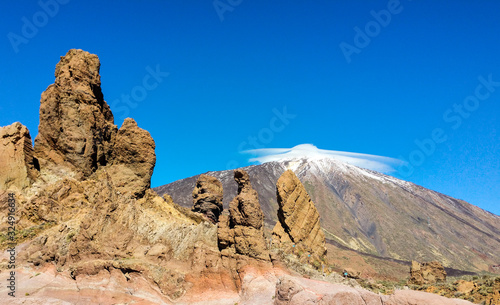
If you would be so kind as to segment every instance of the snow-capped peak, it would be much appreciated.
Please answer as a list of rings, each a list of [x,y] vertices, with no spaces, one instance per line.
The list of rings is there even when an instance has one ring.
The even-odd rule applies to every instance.
[[[290,162],[296,160],[306,159],[309,161],[328,160],[339,161],[338,165],[345,163],[385,173],[393,172],[395,166],[400,165],[403,161],[387,157],[366,154],[319,149],[315,146],[311,144],[303,144],[290,148],[270,148],[250,150],[244,152],[256,155],[258,156],[249,160],[252,162],[256,162],[263,163],[275,161],[280,162]]]

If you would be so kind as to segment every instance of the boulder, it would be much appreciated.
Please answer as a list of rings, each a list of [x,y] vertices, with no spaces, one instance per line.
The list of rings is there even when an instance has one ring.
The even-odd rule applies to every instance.
[[[459,293],[464,294],[468,294],[474,290],[478,287],[478,284],[477,284],[473,282],[463,280],[459,280],[457,283],[456,291]]]
[[[207,175],[203,174],[199,176],[196,185],[192,193],[193,201],[193,206],[192,210],[203,214],[207,216],[213,223],[217,223],[219,221],[219,217],[222,212],[223,208],[223,189],[222,184],[217,178]]]
[[[12,187],[22,189],[29,186],[37,177],[39,168],[38,161],[33,155],[33,151],[31,137],[27,128],[18,121],[8,126],[0,127],[0,155],[2,156],[0,159],[0,189],[6,190]]]
[[[273,243],[285,248],[288,252],[292,250],[297,253],[302,253],[315,256],[316,259],[323,257],[326,253],[325,240],[325,236],[320,224],[320,216],[304,187],[293,171],[288,170],[278,179],[277,186],[277,199],[279,207],[278,212],[278,221],[273,230]]]
[[[410,278],[408,282],[409,284],[422,285],[429,284],[433,284],[439,282],[446,282],[446,272],[442,264],[436,261],[421,263],[412,260],[412,264],[410,270]]]

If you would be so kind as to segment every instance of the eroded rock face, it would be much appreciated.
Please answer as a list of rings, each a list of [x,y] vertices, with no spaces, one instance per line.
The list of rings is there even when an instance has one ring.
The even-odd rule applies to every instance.
[[[278,180],[277,185],[277,200],[279,205],[278,214],[278,221],[273,230],[273,242],[280,245],[289,251],[293,250],[298,252],[303,251],[316,257],[319,258],[326,254],[325,239],[324,233],[320,226],[320,216],[301,182],[291,170],[287,170]]]
[[[412,260],[412,264],[410,270],[410,278],[408,282],[409,284],[422,285],[429,284],[433,284],[439,282],[446,282],[446,272],[442,264],[436,261],[421,263]]]
[[[230,274],[220,267],[220,255],[218,251],[216,227],[208,222],[201,222],[189,214],[185,214],[172,202],[167,202],[150,190],[140,199],[132,198],[119,193],[110,175],[104,171],[99,171],[86,181],[80,181],[73,178],[65,178],[47,186],[30,198],[20,195],[15,199],[19,213],[17,228],[22,232],[33,232],[38,235],[26,243],[23,251],[19,253],[18,259],[19,265],[26,264],[40,266],[52,264],[63,270],[70,270],[73,278],[96,275],[104,270],[118,269],[126,273],[139,273],[159,287],[162,294],[174,301],[186,293],[191,281],[197,281],[198,277],[211,276],[217,278],[225,274],[228,279]],[[209,258],[213,261],[211,266],[207,262]],[[173,270],[172,266],[183,266]],[[0,196],[0,200],[5,201],[5,198]],[[0,201],[0,206],[6,205]]]
[[[99,73],[100,63],[97,56],[81,50],[70,50],[60,61],[56,66],[55,81],[42,95],[40,109],[40,118],[39,133],[35,140],[35,155],[40,161],[42,171],[49,171],[54,176],[64,177],[70,176],[80,180],[87,179],[98,170],[105,170],[110,176],[119,193],[126,194],[137,198],[143,196],[146,190],[150,188],[150,181],[156,161],[154,140],[148,132],[138,127],[133,119],[127,118],[119,130],[113,122],[113,116],[108,105],[103,98]]]
[[[219,217],[222,212],[223,208],[223,190],[222,183],[216,178],[208,175],[202,174],[198,179],[195,187],[192,193],[193,201],[193,211],[206,215],[213,223],[217,223],[219,221]]]
[[[134,120],[126,119],[119,131],[114,124],[111,112],[102,97],[99,73],[99,60],[96,56],[80,50],[70,50],[56,66],[56,82],[42,94],[40,113],[40,127],[36,142],[35,156],[40,157],[40,172],[32,187],[7,193],[4,189],[0,189],[0,207],[8,207],[11,197],[15,200],[17,241],[22,248],[16,260],[20,266],[55,266],[75,280],[92,277],[115,270],[129,279],[139,274],[170,303],[182,297],[195,286],[202,295],[207,286],[237,294],[234,277],[223,265],[217,243],[217,227],[198,214],[178,206],[168,197],[164,200],[148,188],[155,163],[155,143],[148,132],[139,128]],[[19,124],[1,130],[2,162],[7,155],[16,161],[16,177],[9,168],[1,172],[7,174],[7,183],[28,184],[38,174],[31,170],[37,167],[31,148],[31,141],[27,129]],[[9,209],[1,208],[0,218],[5,219]],[[7,248],[8,239],[2,239],[0,246]],[[0,229],[5,229],[8,222],[1,222]]]
[[[132,118],[127,118],[117,133],[113,147],[110,162],[111,164],[106,169],[110,175],[115,185],[122,194],[128,193],[136,197],[142,196],[149,187],[156,160],[155,149],[155,143],[149,132],[138,127],[136,122]]]
[[[99,73],[100,62],[97,56],[81,50],[72,49],[64,56],[56,66],[54,84],[50,85],[42,95],[41,99],[39,133],[35,140],[35,153],[43,167],[45,163],[63,165],[76,173],[76,177],[85,178],[89,176],[98,168],[107,164],[110,159],[113,141],[117,128],[113,122],[113,116],[108,105],[103,98]]]
[[[265,260],[270,260],[264,236],[263,213],[260,206],[257,192],[252,188],[249,177],[247,172],[238,168],[234,173],[235,180],[238,184],[238,194],[231,202],[229,206],[229,217],[221,217],[218,230],[219,247],[223,253],[233,252],[255,258]]]
[[[38,161],[34,158],[31,137],[27,128],[18,121],[8,126],[0,127],[0,189],[5,190],[14,187],[21,189],[29,186],[36,178],[38,174]]]

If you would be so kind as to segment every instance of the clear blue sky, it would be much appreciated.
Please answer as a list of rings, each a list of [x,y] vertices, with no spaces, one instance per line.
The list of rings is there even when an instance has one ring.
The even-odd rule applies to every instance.
[[[0,80],[0,126],[20,121],[30,129],[33,139],[37,133],[40,94],[54,81],[55,64],[70,48],[81,48],[100,57],[103,94],[115,114],[115,124],[121,125],[125,116],[132,117],[155,138],[157,161],[152,184],[156,186],[208,171],[248,165],[248,155],[240,154],[240,150],[260,148],[288,148],[309,142],[321,149],[363,153],[406,159],[413,167],[412,171],[401,169],[393,175],[472,203],[500,215],[500,143],[499,139],[500,83],[500,1],[494,1],[363,1],[219,0],[196,1],[167,0],[147,1],[112,1],[42,0],[41,3],[53,3],[44,9],[38,1],[2,1],[0,13],[0,50],[2,57]],[[428,151],[418,147],[415,141],[433,137],[434,132],[435,140],[426,141]],[[161,71],[155,78],[148,77],[152,69]],[[279,115],[285,108],[289,118],[281,119]],[[132,96],[128,105],[122,95]]]

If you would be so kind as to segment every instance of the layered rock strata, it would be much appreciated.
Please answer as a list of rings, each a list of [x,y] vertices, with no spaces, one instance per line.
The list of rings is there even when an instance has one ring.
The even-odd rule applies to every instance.
[[[27,128],[18,121],[8,126],[0,127],[0,188],[5,190],[14,187],[18,189],[23,189],[29,186],[37,178],[39,169],[38,160],[33,155],[33,151],[31,137]]]
[[[296,253],[311,255],[318,259],[326,255],[325,236],[320,224],[320,216],[304,187],[293,171],[287,169],[278,180],[276,185],[277,191],[277,199],[279,207],[278,212],[278,221],[275,226],[272,233],[273,237],[273,243],[285,248],[286,251],[293,251]]]

